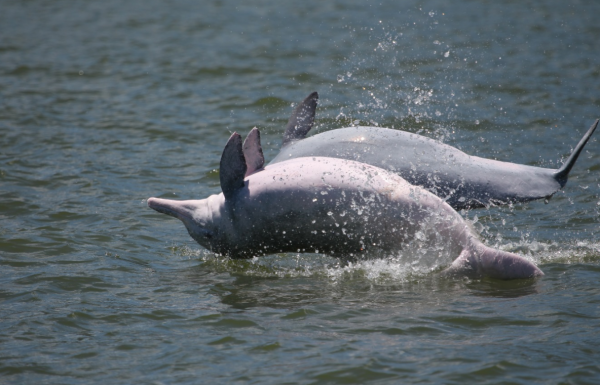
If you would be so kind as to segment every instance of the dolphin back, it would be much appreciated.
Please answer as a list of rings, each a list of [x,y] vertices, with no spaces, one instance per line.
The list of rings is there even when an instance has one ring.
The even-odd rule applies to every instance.
[[[562,186],[553,176],[555,170],[492,160],[468,155],[453,147],[423,136],[403,131],[383,128],[358,126],[332,130],[293,143],[281,149],[280,153],[270,162],[272,164],[294,158],[320,156],[346,159],[366,163],[394,172],[412,184],[423,187],[444,200],[456,209],[481,207],[493,204],[502,204],[548,198]]]

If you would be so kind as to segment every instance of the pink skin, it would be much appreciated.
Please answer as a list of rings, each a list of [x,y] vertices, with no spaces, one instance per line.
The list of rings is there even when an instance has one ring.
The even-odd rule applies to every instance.
[[[450,265],[444,274],[457,275],[486,276],[503,279],[538,277],[544,275],[533,263],[515,254],[493,249],[483,245],[463,218],[441,199],[419,187],[413,186],[397,175],[379,168],[354,161],[330,158],[312,157],[295,159],[270,165],[244,178],[244,185],[227,201],[222,193],[202,200],[177,201],[155,198],[148,199],[148,207],[182,220],[190,235],[201,245],[217,253],[236,258],[247,258],[280,252],[317,252],[339,257],[353,257],[371,253],[387,255],[399,252],[416,238],[441,244]]]

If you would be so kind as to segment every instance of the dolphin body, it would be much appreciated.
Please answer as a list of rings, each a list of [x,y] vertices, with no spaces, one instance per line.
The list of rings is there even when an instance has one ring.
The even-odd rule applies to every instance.
[[[299,158],[263,167],[264,162],[258,129],[253,128],[243,145],[240,135],[235,133],[231,136],[223,152],[220,163],[220,180],[222,193],[200,200],[177,201],[150,197],[147,202],[149,207],[157,211],[181,219],[193,239],[213,252],[235,258],[245,258],[281,252],[311,252],[353,258],[363,255],[388,255],[416,243],[418,251],[423,251],[419,245],[424,244],[440,254],[441,266],[448,266],[444,274],[457,275],[486,276],[503,279],[539,277],[544,274],[533,263],[515,254],[490,248],[484,245],[460,215],[441,199],[422,188],[410,184],[396,174],[370,165],[349,160],[321,157]]]
[[[280,153],[269,163],[274,164],[296,158],[318,156],[353,160],[376,166],[398,174],[411,184],[421,186],[444,200],[455,209],[472,208],[549,198],[566,184],[569,173],[587,142],[598,125],[598,120],[591,126],[562,167],[558,169],[551,169],[518,164],[471,156],[453,147],[423,136],[403,131],[384,128],[359,126],[332,130],[305,138],[313,124],[318,97],[314,91],[295,109],[287,124]]]

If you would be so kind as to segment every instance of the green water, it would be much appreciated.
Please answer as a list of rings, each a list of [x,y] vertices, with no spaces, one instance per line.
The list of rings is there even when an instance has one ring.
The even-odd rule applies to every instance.
[[[267,162],[275,156],[292,106],[314,90],[320,94],[315,133],[356,123],[398,128],[439,139],[473,155],[544,167],[558,168],[593,121],[600,116],[599,3],[591,1],[567,2],[410,1],[254,2],[215,1],[45,2],[35,0],[2,2],[0,16],[0,383],[28,384],[131,383],[142,384],[251,383],[347,384],[378,383],[600,383],[600,143],[593,137],[573,169],[567,186],[549,201],[462,212],[481,233],[486,244],[525,255],[534,260],[547,275],[538,281],[447,280],[432,274],[416,274],[391,258],[341,266],[329,256],[284,254],[234,262],[204,250],[191,239],[180,222],[148,209],[144,200],[153,195],[176,199],[202,198],[220,191],[218,172],[220,154],[230,134],[260,127]]]

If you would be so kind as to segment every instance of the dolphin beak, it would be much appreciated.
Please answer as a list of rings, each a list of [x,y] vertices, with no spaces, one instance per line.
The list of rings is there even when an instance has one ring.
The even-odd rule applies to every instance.
[[[157,211],[158,212],[166,214],[179,219],[183,221],[191,219],[193,210],[186,201],[179,201],[157,198],[152,197],[148,199],[147,203],[149,207]]]

